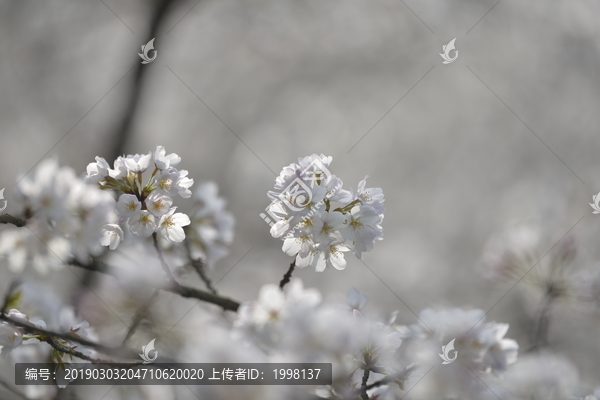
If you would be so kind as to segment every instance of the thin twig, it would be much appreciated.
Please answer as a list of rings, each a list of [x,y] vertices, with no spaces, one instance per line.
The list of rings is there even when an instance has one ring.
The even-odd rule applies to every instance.
[[[295,257],[294,260],[290,265],[289,269],[288,270],[285,274],[282,280],[280,281],[279,286],[282,290],[286,284],[289,283],[293,272],[295,268]]]
[[[152,235],[154,247],[156,249],[160,263],[168,278],[170,282],[175,283],[176,283],[175,279],[168,265],[164,259],[162,252],[160,249],[157,238],[157,234],[155,231]]]
[[[364,400],[369,400],[367,393],[367,384],[370,374],[370,370],[369,368],[365,368],[362,380],[361,389],[361,398]]]
[[[159,293],[159,289],[155,289],[153,293],[147,302],[147,303],[142,306],[137,312],[133,320],[132,326],[129,329],[122,343],[124,345],[131,337],[135,332],[143,319],[147,314],[150,308],[156,299]]]
[[[186,237],[184,241],[184,245],[192,266],[196,271],[201,279],[205,284],[208,290],[216,296],[217,292],[212,282],[206,273],[205,263],[200,259],[196,259],[192,257],[192,254],[189,237],[190,237],[188,232],[186,229]]]
[[[207,288],[211,293],[216,295],[218,293],[217,292],[209,277],[207,276],[206,271],[205,265],[201,260],[197,259],[191,259],[191,263],[194,268],[197,272],[200,277],[205,284]]]
[[[26,224],[26,220],[11,215],[6,213],[2,214],[0,214],[0,224],[12,224],[18,227],[24,227]]]
[[[51,346],[56,350],[63,353],[68,354],[72,356],[98,364],[101,363],[108,363],[111,361],[99,359],[95,359],[84,354],[74,349],[67,346],[64,346],[58,343],[56,339],[52,337],[49,337],[43,340],[43,341],[47,343]]]
[[[231,299],[210,293],[202,290],[184,286],[174,281],[167,286],[161,285],[160,286],[153,282],[148,280],[144,281],[144,277],[140,275],[138,282],[146,286],[177,294],[183,297],[194,298],[220,306],[225,310],[237,312],[240,305],[240,303]],[[80,263],[75,260],[73,260],[68,264],[92,271],[99,272],[118,277],[118,268],[111,267],[95,259],[92,264],[88,265]]]
[[[54,339],[60,339],[75,342],[85,346],[91,347],[106,354],[122,357],[127,356],[133,358],[137,358],[137,353],[127,348],[121,347],[116,348],[103,345],[69,333],[64,333],[56,332],[41,328],[9,317],[5,314],[0,314],[0,320],[3,320],[23,329],[28,333],[41,335],[47,337],[51,337]]]
[[[146,87],[145,80],[150,71],[151,65],[141,63],[140,59],[136,57],[133,75],[134,82],[125,105],[123,115],[119,125],[110,142],[114,144],[109,148],[107,160],[113,160],[123,154],[128,139],[132,132],[132,127],[137,116],[142,97],[142,90]],[[179,0],[156,0],[150,18],[149,28],[146,36],[142,35],[147,40],[158,37],[161,29],[168,19],[170,6]]]

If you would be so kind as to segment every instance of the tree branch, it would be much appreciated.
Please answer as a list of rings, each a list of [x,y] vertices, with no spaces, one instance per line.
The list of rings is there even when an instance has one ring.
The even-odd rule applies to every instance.
[[[12,224],[18,227],[23,227],[27,224],[25,220],[18,217],[16,217],[6,213],[2,214],[0,214],[0,224]]]
[[[282,280],[280,281],[279,286],[282,290],[286,284],[289,283],[293,272],[295,268],[295,257],[294,260],[290,265],[289,269],[288,270],[285,274]]]
[[[175,279],[163,256],[157,241],[157,234],[155,231],[152,235],[154,248],[156,249],[158,256],[160,262],[163,269],[167,275],[168,278],[171,284],[176,283]]]
[[[131,338],[139,326],[144,317],[148,312],[150,308],[153,304],[157,297],[159,289],[155,289],[153,293],[149,299],[137,312],[133,320],[132,326],[129,329],[123,341],[123,345]]]
[[[174,281],[169,283],[167,286],[159,286],[147,280],[142,283],[146,286],[180,295],[180,296],[188,298],[194,298],[220,306],[225,310],[237,312],[240,305],[240,303],[231,299],[210,293],[202,290],[184,286]],[[82,264],[75,260],[73,260],[68,264],[92,271],[103,273],[114,276],[119,276],[114,271],[118,269],[109,266],[95,259],[91,265]],[[144,278],[145,277],[140,277],[141,282]]]
[[[10,318],[5,313],[0,314],[0,319],[23,329],[28,333],[41,335],[53,340],[60,339],[75,342],[95,349],[103,353],[110,355],[121,357],[121,358],[126,357],[137,358],[137,353],[125,347],[111,347],[103,345],[69,333],[60,333],[37,327],[34,325]],[[46,341],[51,345],[53,344],[47,341],[49,340],[43,340]],[[78,355],[77,357],[83,358]]]

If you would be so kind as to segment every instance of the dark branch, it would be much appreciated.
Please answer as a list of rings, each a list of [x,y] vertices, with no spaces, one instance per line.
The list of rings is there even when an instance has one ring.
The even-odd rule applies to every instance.
[[[293,272],[295,268],[295,257],[294,260],[290,265],[289,269],[288,270],[285,274],[282,280],[280,281],[279,286],[282,290],[286,284],[289,283]]]
[[[34,325],[10,318],[5,314],[0,314],[0,320],[3,320],[23,329],[28,333],[40,335],[47,338],[58,339],[75,342],[81,345],[90,347],[106,354],[115,356],[137,358],[137,353],[127,348],[121,347],[116,348],[103,345],[69,333],[64,333],[56,332],[34,326]]]
[[[228,298],[223,297],[201,290],[181,285],[178,283],[173,281],[166,286],[159,286],[154,283],[147,280],[143,281],[144,277],[140,276],[140,282],[147,286],[177,294],[183,297],[199,299],[200,300],[220,306],[225,310],[233,311],[236,312],[240,305],[240,303]],[[118,268],[113,268],[97,260],[94,261],[91,265],[87,265],[80,263],[73,259],[69,264],[91,271],[104,273],[109,275],[118,276],[115,272]]]
[[[0,214],[0,224],[12,224],[18,227],[22,227],[26,225],[26,221],[23,219],[16,217],[13,216],[9,214],[5,213],[6,214]]]

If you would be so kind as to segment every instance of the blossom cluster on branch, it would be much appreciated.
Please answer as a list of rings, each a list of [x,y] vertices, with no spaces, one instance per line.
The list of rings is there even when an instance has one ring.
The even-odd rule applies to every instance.
[[[16,185],[15,196],[22,205],[21,218],[10,216],[0,222],[15,224],[0,230],[0,253],[14,272],[21,272],[28,263],[41,274],[59,265],[70,265],[107,275],[94,290],[110,295],[102,304],[116,314],[133,314],[120,348],[102,345],[97,339],[114,340],[115,324],[96,306],[89,306],[91,291],[78,297],[79,306],[88,311],[90,324],[70,309],[62,323],[38,317],[42,308],[52,303],[39,294],[44,290],[33,289],[25,296],[12,285],[0,314],[0,356],[10,355],[16,362],[104,362],[104,357],[126,359],[136,352],[125,346],[138,330],[142,338],[157,336],[157,324],[179,309],[168,302],[160,303],[161,295],[191,298],[215,305],[228,312],[215,313],[191,334],[171,332],[159,338],[163,358],[168,348],[180,362],[324,362],[333,364],[332,385],[315,387],[293,386],[260,386],[243,389],[244,398],[279,399],[393,400],[402,398],[502,400],[563,399],[599,400],[600,392],[581,388],[576,370],[568,360],[549,351],[547,336],[552,303],[570,297],[590,305],[598,303],[597,280],[571,279],[566,267],[574,259],[575,242],[567,237],[544,260],[542,230],[531,223],[517,226],[487,243],[479,271],[492,283],[522,279],[542,297],[540,309],[532,318],[531,349],[525,350],[514,340],[508,324],[488,320],[487,312],[475,308],[429,307],[407,320],[396,311],[385,317],[368,305],[368,297],[353,287],[347,292],[345,302],[330,298],[293,276],[294,268],[311,267],[320,272],[329,267],[340,270],[346,267],[345,253],[351,251],[360,259],[383,238],[384,196],[381,188],[367,188],[366,178],[360,181],[356,190],[344,190],[342,180],[329,172],[333,157],[313,154],[283,168],[270,193],[271,235],[283,241],[283,251],[294,259],[280,284],[263,284],[254,300],[240,302],[218,295],[208,276],[233,242],[234,219],[214,182],[203,182],[192,191],[193,182],[187,171],[177,169],[182,159],[159,146],[147,153],[118,157],[111,166],[101,156],[87,166],[87,173],[79,178],[70,167],[60,167],[55,160],[46,160]],[[222,399],[240,398],[241,393],[231,386],[200,386],[201,398]],[[122,399],[175,397],[173,388],[150,392],[138,387],[123,388]],[[192,264],[211,292],[182,285],[177,281]],[[32,386],[24,389],[25,398],[49,400],[56,396],[56,387]],[[194,203],[188,214],[177,212],[176,196]],[[34,305],[21,304],[21,297],[27,297]]]
[[[323,271],[328,265],[340,270],[346,267],[344,253],[351,250],[361,260],[363,253],[373,250],[375,242],[383,239],[383,230],[381,225],[385,212],[383,191],[379,188],[366,188],[367,177],[360,181],[356,192],[344,189],[342,180],[328,171],[333,157],[313,154],[284,167],[275,181],[274,191],[269,191],[268,196],[272,201],[267,210],[277,221],[271,228],[272,237],[283,238],[283,251],[287,254],[295,257],[295,265],[300,268],[311,266],[317,271]]]

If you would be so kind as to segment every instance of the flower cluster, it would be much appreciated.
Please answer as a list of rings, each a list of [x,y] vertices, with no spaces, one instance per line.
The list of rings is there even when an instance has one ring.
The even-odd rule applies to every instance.
[[[406,327],[400,328],[402,338],[412,341],[415,348],[420,357],[424,357],[423,361],[437,360],[440,349],[452,340],[455,340],[456,350],[465,364],[471,368],[493,373],[500,376],[507,370],[507,366],[516,361],[519,347],[515,340],[503,338],[509,329],[509,324],[492,322],[485,323],[485,313],[481,310],[466,310],[458,309],[436,311],[429,309],[423,310],[419,315],[419,323]]]
[[[183,227],[191,224],[188,216],[182,213],[175,213],[177,207],[173,206],[173,197],[178,195],[184,198],[189,198],[192,194],[189,189],[193,184],[193,180],[187,177],[188,171],[175,169],[182,159],[175,154],[166,154],[164,146],[157,146],[154,150],[146,154],[137,154],[118,157],[115,161],[112,169],[102,157],[96,157],[96,162],[88,164],[86,180],[91,183],[97,183],[103,189],[114,189],[122,192],[116,204],[115,209],[119,217],[118,224],[106,224],[101,231],[103,236],[101,244],[114,250],[124,238],[123,226],[136,236],[148,237],[155,233],[159,233],[164,239],[175,242],[180,242],[184,240],[185,234]],[[153,172],[144,185],[143,174],[150,168]]]
[[[321,294],[316,289],[305,289],[300,279],[293,278],[283,291],[277,285],[269,284],[262,287],[256,301],[243,303],[238,311],[238,316],[234,323],[234,337],[241,338],[265,351],[274,359],[297,360],[320,362],[330,362],[334,364],[334,377],[332,386],[319,388],[319,392],[322,397],[347,398],[360,388],[365,368],[371,371],[370,383],[383,378],[387,375],[394,375],[394,382],[402,387],[403,383],[411,374],[415,366],[401,367],[395,351],[401,346],[400,332],[392,326],[393,318],[386,324],[369,320],[357,310],[350,311],[347,305],[323,303]],[[391,386],[385,385],[378,389],[374,388],[367,393],[370,399],[375,399],[389,390]],[[348,297],[350,307],[354,307],[356,298],[365,299],[363,295],[352,289]]]
[[[232,214],[226,210],[226,200],[218,195],[218,187],[216,183],[212,182],[204,182],[198,186],[193,195],[194,205],[194,209],[190,212],[191,218],[191,224],[189,232],[190,247],[190,251],[192,259],[201,259],[209,270],[214,268],[216,262],[228,254],[228,246],[233,242],[235,220]]]
[[[284,239],[283,250],[286,254],[295,257],[296,267],[302,268],[310,265],[317,271],[323,271],[328,265],[340,270],[345,268],[344,252],[352,250],[358,258],[362,260],[362,254],[372,250],[376,241],[383,239],[383,230],[381,224],[385,213],[383,191],[379,188],[366,188],[366,177],[359,183],[357,192],[342,189],[343,181],[328,171],[333,157],[314,154],[300,159],[296,162],[284,167],[275,182],[274,191],[269,191],[268,196],[272,201],[266,211],[277,221],[271,228],[271,236]]]
[[[24,207],[23,213],[27,218],[27,225],[29,229],[11,228],[4,230],[0,236],[0,254],[5,255],[12,270],[21,271],[29,261],[42,274],[50,267],[59,267],[72,256],[81,262],[87,262],[89,255],[98,255],[102,250],[100,243],[102,226],[115,220],[114,210],[115,202],[112,196],[77,177],[74,170],[69,167],[60,167],[55,159],[46,159],[39,164],[33,174],[25,176],[17,185],[14,196]]]
[[[1,349],[0,356],[3,358],[21,345],[27,345],[38,344],[50,340],[46,334],[28,333],[26,330],[11,323],[3,321],[0,325],[0,345]],[[90,357],[94,355],[93,350],[88,349],[70,341],[59,338],[53,338],[53,344],[56,346],[50,354],[52,361],[59,364],[73,362],[87,362],[79,358],[74,359],[73,356],[67,354],[56,349],[56,347],[65,349],[66,351],[77,349],[78,352],[86,356]],[[7,318],[23,323],[34,326],[40,329],[46,330],[46,323],[42,320],[33,321],[25,314],[16,309],[10,309],[6,314]],[[65,333],[84,338],[88,337],[88,333],[89,324],[87,320],[73,325],[69,325]]]

